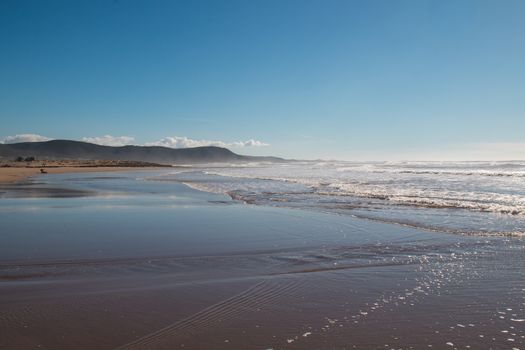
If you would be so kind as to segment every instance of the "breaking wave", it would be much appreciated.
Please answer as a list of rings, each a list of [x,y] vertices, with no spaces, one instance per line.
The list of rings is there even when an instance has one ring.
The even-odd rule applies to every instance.
[[[519,233],[525,231],[525,162],[410,162],[388,163],[314,162],[293,162],[281,164],[261,164],[231,167],[195,167],[191,170],[170,175],[169,179],[182,182],[196,189],[210,192],[227,194],[231,197],[248,203],[328,210],[376,219],[460,232]]]

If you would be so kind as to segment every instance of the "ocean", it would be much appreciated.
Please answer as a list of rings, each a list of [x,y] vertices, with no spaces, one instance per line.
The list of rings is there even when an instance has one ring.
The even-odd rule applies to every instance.
[[[276,164],[253,163],[248,165],[204,166],[191,170],[181,170],[149,180],[180,181],[200,190],[226,194],[235,199],[253,204],[290,207],[326,211],[440,231],[463,234],[494,235],[510,235],[519,236],[525,234],[525,162],[364,162],[313,161]]]

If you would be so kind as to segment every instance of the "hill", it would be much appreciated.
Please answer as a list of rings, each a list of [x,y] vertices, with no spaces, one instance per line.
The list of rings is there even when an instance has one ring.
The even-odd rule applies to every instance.
[[[123,146],[119,147],[105,146],[85,142],[66,140],[53,140],[42,142],[29,142],[9,144],[0,144],[0,158],[7,159],[13,159],[17,157],[35,157],[39,159],[80,159],[138,161],[166,164],[188,164],[222,162],[236,162],[259,161],[282,162],[283,158],[249,156],[239,155],[225,148],[211,146],[190,148],[176,149],[158,146]]]

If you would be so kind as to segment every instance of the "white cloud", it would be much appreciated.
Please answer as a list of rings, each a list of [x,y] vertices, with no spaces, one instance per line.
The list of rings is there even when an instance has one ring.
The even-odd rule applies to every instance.
[[[48,141],[52,139],[50,138],[36,134],[16,134],[18,135],[8,136],[0,140],[0,143],[9,144],[13,143],[28,142],[35,142]]]
[[[185,137],[175,136],[173,137],[166,137],[154,142],[150,142],[143,144],[146,146],[161,146],[173,148],[185,148],[207,146],[214,146],[228,148],[259,147],[269,146],[269,144],[257,140],[251,139],[244,141],[239,141],[229,142],[214,140],[198,140]],[[103,135],[105,136],[91,137],[82,137],[80,141],[108,146],[121,146],[135,144],[135,138],[130,136],[121,136]],[[0,139],[0,143],[35,142],[53,140],[47,137],[35,134],[17,134],[19,135],[10,136]]]
[[[269,146],[269,144],[256,140],[251,139],[246,141],[226,142],[222,141],[206,140],[197,140],[191,139],[187,137],[182,137],[176,136],[174,137],[165,137],[158,141],[146,143],[145,146],[161,146],[173,148],[187,148],[191,147],[212,146],[223,147],[227,148],[256,147]]]
[[[128,136],[119,136],[105,135],[98,137],[82,137],[82,141],[101,145],[110,146],[121,146],[133,144],[134,140],[134,137]]]
[[[232,147],[258,147],[269,146],[269,144],[261,142],[261,141],[251,139],[246,141],[237,142],[231,143]]]

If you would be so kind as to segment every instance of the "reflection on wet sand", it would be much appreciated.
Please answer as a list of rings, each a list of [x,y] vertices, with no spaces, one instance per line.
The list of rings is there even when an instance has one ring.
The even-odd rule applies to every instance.
[[[525,243],[519,238],[461,236],[428,232],[337,215],[278,208],[251,207],[230,201],[221,196],[194,191],[179,184],[148,184],[148,189],[138,189],[136,177],[78,180],[78,173],[70,189],[95,191],[97,196],[70,198],[4,198],[0,210],[3,229],[0,238],[0,349],[7,349],[271,349],[322,349],[521,348],[525,342],[525,280],[522,272],[525,267]],[[100,196],[107,187],[121,189],[121,196]],[[30,203],[40,210],[22,210]]]

